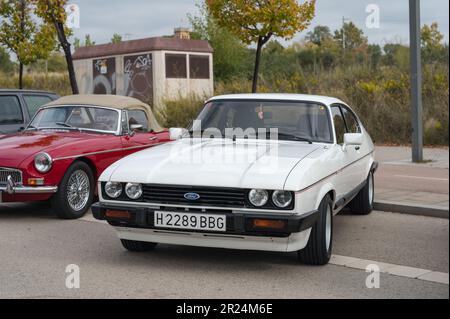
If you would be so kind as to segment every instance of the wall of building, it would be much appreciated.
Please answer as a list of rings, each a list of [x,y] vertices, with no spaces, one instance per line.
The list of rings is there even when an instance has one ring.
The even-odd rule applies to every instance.
[[[154,53],[155,63],[155,105],[163,105],[164,99],[175,99],[181,96],[186,96],[190,94],[201,96],[209,97],[213,95],[214,88],[213,85],[213,55],[210,53],[202,53],[188,52],[158,51]],[[166,54],[177,54],[175,55],[183,54],[187,56],[192,55],[200,55],[209,57],[209,79],[195,79],[191,78],[189,64],[189,58],[186,58],[186,64],[187,76],[184,78],[168,78],[166,74]]]
[[[162,106],[165,99],[172,99],[191,94],[208,97],[213,95],[213,55],[210,53],[170,51],[154,51],[123,55],[109,56],[93,59],[75,60],[74,63],[78,85],[81,94],[106,94],[129,95],[140,99],[158,108]],[[166,76],[166,54],[182,55],[186,55],[186,76],[182,78],[171,78]],[[189,62],[189,55],[202,56],[209,56],[209,79],[204,79],[191,78]],[[116,59],[114,65],[111,65],[112,58]],[[151,98],[145,98],[150,94]]]

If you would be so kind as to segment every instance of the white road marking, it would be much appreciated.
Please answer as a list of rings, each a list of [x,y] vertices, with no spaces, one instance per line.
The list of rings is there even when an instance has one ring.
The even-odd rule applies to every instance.
[[[361,270],[365,270],[368,265],[374,264],[379,266],[381,273],[403,277],[416,279],[449,285],[449,273],[438,272],[430,270],[406,266],[387,263],[370,260],[366,260],[358,258],[336,255],[332,255],[330,262],[330,264]]]
[[[433,180],[438,181],[444,181],[448,182],[450,180],[447,178],[440,178],[426,177],[418,176],[400,175],[394,175],[394,177],[406,178],[417,179]]]
[[[339,255],[331,255],[330,264],[340,266],[361,270],[365,270],[368,265],[375,264],[380,268],[380,272],[386,274],[409,278],[418,279],[431,282],[449,285],[449,273],[438,272],[430,270],[382,262]],[[91,214],[87,214],[78,220],[107,224],[106,221],[96,220]]]

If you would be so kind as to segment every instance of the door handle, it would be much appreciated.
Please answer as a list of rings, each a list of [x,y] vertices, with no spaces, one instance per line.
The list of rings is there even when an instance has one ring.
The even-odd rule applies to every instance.
[[[149,140],[152,141],[156,140],[159,138],[154,136],[152,137],[150,137]]]
[[[360,146],[356,146],[355,149],[355,150],[359,151],[360,150]]]

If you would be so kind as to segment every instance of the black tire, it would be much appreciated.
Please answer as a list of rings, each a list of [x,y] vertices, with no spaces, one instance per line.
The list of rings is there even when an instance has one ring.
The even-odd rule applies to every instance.
[[[136,252],[144,252],[154,250],[157,245],[157,243],[146,242],[129,240],[121,239],[121,244],[122,242],[123,247],[129,251]]]
[[[76,161],[69,167],[64,176],[58,188],[58,192],[52,197],[52,207],[57,216],[62,219],[76,219],[84,216],[87,211],[90,207],[93,201],[94,193],[94,178],[93,173],[89,166],[85,163],[81,161]],[[83,206],[78,209],[74,209],[69,203],[68,197],[68,193],[69,181],[72,175],[80,171],[85,173],[89,180],[89,194],[88,198],[86,202]]]
[[[372,170],[368,175],[365,186],[361,189],[354,199],[348,204],[348,206],[353,214],[362,215],[367,215],[371,213],[373,209],[375,183],[374,185],[374,176]]]
[[[317,220],[311,231],[309,239],[306,247],[298,252],[298,258],[302,263],[310,265],[324,265],[328,263],[331,257],[333,237],[333,224],[332,201],[329,195],[326,195],[319,206],[319,215]],[[327,245],[327,234],[326,230],[327,222],[327,214],[329,214],[328,216],[330,224],[329,245]]]

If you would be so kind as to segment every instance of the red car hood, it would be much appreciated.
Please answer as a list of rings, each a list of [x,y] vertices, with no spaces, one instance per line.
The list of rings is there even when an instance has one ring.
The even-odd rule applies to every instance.
[[[38,153],[44,151],[48,152],[55,148],[62,145],[69,144],[76,141],[84,140],[88,138],[94,138],[94,136],[85,133],[73,132],[45,132],[39,131],[37,132],[28,132],[9,135],[0,135],[0,167],[18,167],[25,159]]]

